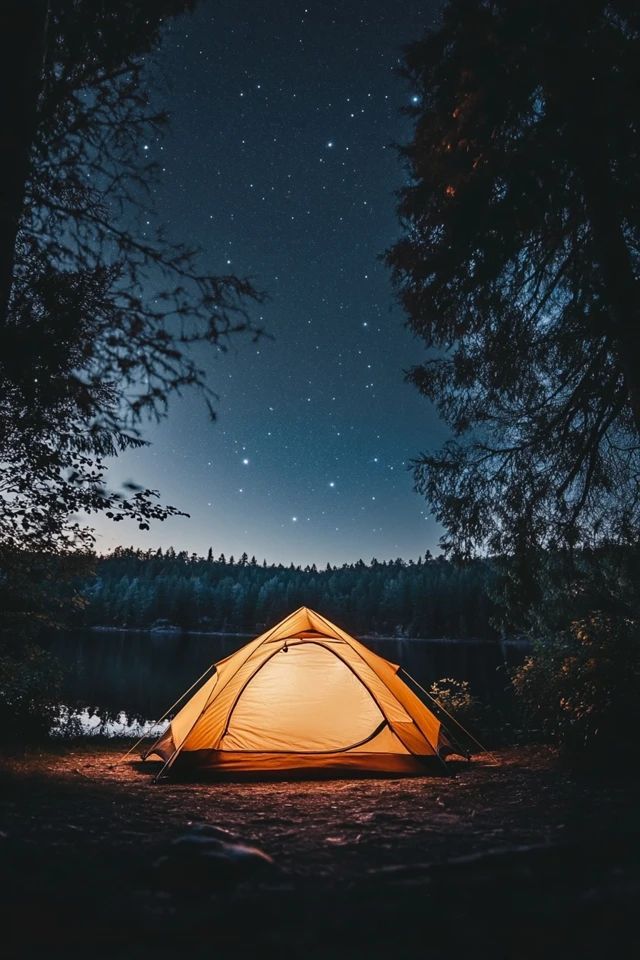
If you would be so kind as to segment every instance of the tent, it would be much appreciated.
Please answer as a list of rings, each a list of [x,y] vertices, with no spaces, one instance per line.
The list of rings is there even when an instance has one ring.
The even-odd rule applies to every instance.
[[[424,774],[429,761],[443,762],[447,753],[459,752],[435,715],[398,675],[400,667],[378,655],[324,617],[307,607],[302,607],[216,665],[215,670],[173,718],[164,734],[142,757],[157,757],[165,762],[160,774],[187,769],[218,775],[285,775]]]

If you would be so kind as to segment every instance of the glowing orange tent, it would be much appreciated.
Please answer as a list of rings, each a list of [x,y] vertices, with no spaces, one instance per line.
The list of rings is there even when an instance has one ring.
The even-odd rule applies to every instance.
[[[164,759],[163,773],[187,767],[217,774],[315,773],[338,774],[352,773],[425,774],[426,760],[442,759],[454,749],[439,720],[398,676],[399,666],[387,661],[316,612],[304,606],[215,666],[215,671],[179,711],[161,737],[143,756]]]

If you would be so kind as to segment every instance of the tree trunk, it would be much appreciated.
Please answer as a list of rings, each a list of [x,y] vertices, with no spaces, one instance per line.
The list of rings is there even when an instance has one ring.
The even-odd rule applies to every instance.
[[[38,102],[43,76],[43,66],[48,20],[48,0],[2,0],[0,7],[0,87],[2,94],[0,101],[0,247],[0,329],[6,322],[14,269],[16,238],[24,201],[25,189],[29,168],[29,157],[36,130]]]

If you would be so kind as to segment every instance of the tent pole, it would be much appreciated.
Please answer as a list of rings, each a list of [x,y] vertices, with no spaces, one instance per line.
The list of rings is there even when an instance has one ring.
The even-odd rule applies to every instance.
[[[158,783],[162,779],[165,774],[165,771],[168,771],[171,767],[182,749],[177,748],[174,752],[165,762],[160,770],[153,779],[153,783]],[[199,714],[198,719],[202,716],[203,711]]]
[[[173,761],[177,755],[179,751],[175,750],[173,755],[167,759],[160,770],[153,779],[153,783],[158,783],[167,768],[170,767]]]
[[[165,771],[171,767],[174,761],[178,755],[181,749],[181,747],[175,750],[173,755],[167,759],[161,769],[158,773],[154,778],[154,783],[157,783],[161,778]],[[192,731],[202,715],[207,707],[209,701],[207,701],[198,715],[191,726],[186,736],[183,741],[184,743]],[[263,639],[256,649],[264,645],[266,642],[281,624],[277,624],[266,633]],[[192,685],[192,687],[182,696],[185,697],[187,692],[188,694],[192,688],[197,684],[202,677]],[[293,611],[295,612],[288,616],[290,617],[285,618],[285,622],[293,617],[297,611]],[[247,661],[251,655],[250,653],[243,662],[242,667]],[[204,677],[208,671],[205,671]],[[171,711],[167,711],[167,713],[169,712]],[[181,701],[176,701],[179,702]]]
[[[416,721],[415,722],[418,729],[428,744],[433,750],[435,755],[442,765],[443,769],[449,774],[449,771],[445,760],[440,755],[436,745],[432,744],[425,732],[424,732]],[[322,615],[314,611],[315,615],[328,627],[332,630],[338,625],[333,624]],[[370,688],[366,687],[370,694],[374,699],[390,727],[392,730],[393,728],[384,711],[369,689]],[[355,638],[351,638],[350,635],[343,631],[338,627],[339,632],[349,639],[357,639]],[[356,640],[356,642],[361,642]]]
[[[471,734],[438,700],[431,696],[425,688],[403,667],[400,668],[415,685],[423,693],[450,719],[454,722],[473,743],[484,753],[488,755],[497,763],[498,761],[494,754],[481,744],[476,737]]]
[[[121,763],[149,736],[151,731],[169,715],[175,708],[206,676],[215,666],[215,663],[209,666],[204,672],[165,712],[159,719],[154,722],[147,732],[143,734],[125,754],[116,762]]]

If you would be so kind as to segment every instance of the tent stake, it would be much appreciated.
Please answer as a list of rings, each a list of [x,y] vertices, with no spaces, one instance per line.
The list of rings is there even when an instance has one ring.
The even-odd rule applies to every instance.
[[[204,672],[165,712],[159,719],[154,722],[147,732],[142,735],[136,742],[116,763],[121,763],[149,736],[151,731],[168,716],[171,712],[206,676],[215,666],[215,663],[209,666]]]

